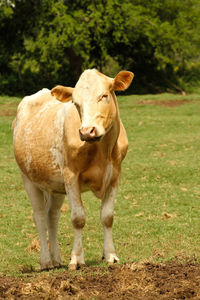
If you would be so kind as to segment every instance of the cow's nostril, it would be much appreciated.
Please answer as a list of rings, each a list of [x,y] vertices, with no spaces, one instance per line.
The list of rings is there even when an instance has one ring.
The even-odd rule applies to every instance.
[[[96,127],[92,126],[94,127],[83,127],[79,129],[79,131],[80,137],[82,141],[89,141],[94,139],[95,137],[96,139],[97,132]]]
[[[95,126],[94,128],[93,126],[90,131],[90,134],[93,134],[91,135],[95,134],[96,130]]]

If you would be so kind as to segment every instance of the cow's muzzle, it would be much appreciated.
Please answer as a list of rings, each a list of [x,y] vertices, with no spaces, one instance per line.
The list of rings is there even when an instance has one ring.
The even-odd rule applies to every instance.
[[[83,141],[92,142],[99,141],[101,138],[101,136],[97,136],[97,132],[96,127],[83,127],[79,129],[80,140],[81,139]]]

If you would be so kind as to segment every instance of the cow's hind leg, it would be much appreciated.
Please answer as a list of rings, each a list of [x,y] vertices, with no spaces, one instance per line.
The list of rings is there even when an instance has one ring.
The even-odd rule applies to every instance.
[[[108,188],[104,198],[102,201],[101,214],[101,221],[103,226],[104,232],[104,239],[103,258],[110,264],[112,264],[119,261],[119,259],[116,254],[113,242],[112,233],[113,218],[114,208],[114,204],[117,192],[117,186],[113,187]]]
[[[60,194],[53,194],[45,193],[45,197],[47,198],[47,224],[49,236],[50,250],[51,259],[53,266],[53,267],[58,268],[62,266],[57,235],[59,216],[60,218],[60,209],[63,203],[64,199],[65,196]]]
[[[46,218],[46,204],[47,204],[46,200],[42,191],[37,187],[24,175],[22,175],[23,180],[26,191],[31,201],[32,207],[33,207],[33,211],[34,221],[39,234],[41,250],[40,251],[40,262],[41,270],[49,269],[53,268],[53,266],[50,255],[47,242],[47,237],[46,233],[47,229]]]

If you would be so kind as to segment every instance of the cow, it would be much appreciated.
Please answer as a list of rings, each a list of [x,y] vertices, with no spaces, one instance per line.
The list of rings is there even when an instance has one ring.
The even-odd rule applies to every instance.
[[[33,208],[33,216],[40,240],[40,266],[42,271],[62,266],[57,237],[57,230],[60,211],[65,195],[67,195],[71,211],[71,220],[74,232],[74,238],[69,267],[72,271],[85,264],[82,242],[82,231],[86,221],[86,217],[81,198],[81,192],[91,190],[97,198],[102,200],[100,217],[104,232],[104,239],[103,256],[108,265],[119,261],[115,251],[112,235],[113,216],[114,204],[118,187],[121,170],[121,164],[127,152],[128,142],[126,132],[120,118],[117,100],[114,91],[122,91],[128,88],[134,76],[132,72],[126,71],[120,71],[114,79],[106,76],[95,69],[90,69],[83,72],[74,88],[62,86],[56,86],[52,90],[44,89],[30,96],[26,96],[19,104],[16,117],[13,123],[13,137],[15,158],[20,170],[25,188]],[[49,248],[47,241],[47,230],[49,241]]]

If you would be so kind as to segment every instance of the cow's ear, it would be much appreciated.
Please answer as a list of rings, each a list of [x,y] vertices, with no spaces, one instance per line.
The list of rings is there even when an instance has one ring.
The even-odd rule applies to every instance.
[[[69,87],[67,87],[59,85],[59,86],[54,87],[51,91],[51,95],[56,97],[56,99],[62,102],[67,102],[71,100],[72,98],[72,96],[73,88]]]
[[[131,83],[134,76],[134,74],[132,72],[128,71],[120,71],[116,76],[114,79],[113,85],[112,88],[114,91],[123,91],[127,89]]]

